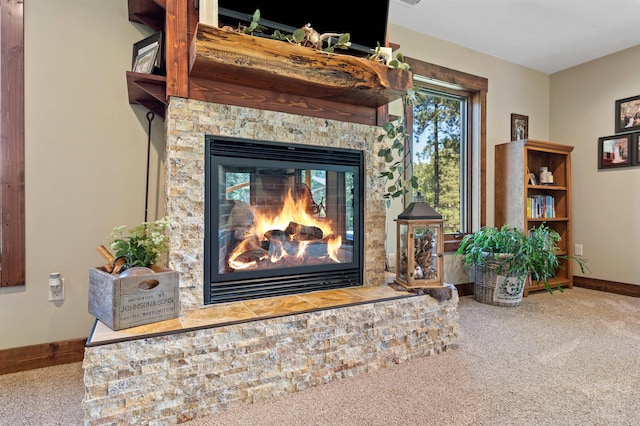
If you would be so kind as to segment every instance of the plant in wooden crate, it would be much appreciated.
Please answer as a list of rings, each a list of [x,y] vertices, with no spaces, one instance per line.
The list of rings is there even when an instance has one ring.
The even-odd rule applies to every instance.
[[[169,222],[168,217],[151,222],[144,222],[127,230],[127,225],[118,226],[113,229],[106,242],[113,252],[117,263],[118,259],[123,260],[120,272],[133,267],[148,267],[157,263],[161,257],[167,252],[168,246],[168,242],[166,232],[169,226]]]
[[[125,226],[115,226],[105,243],[113,250],[114,255],[103,245],[97,249],[109,263],[103,267],[90,268],[89,297],[89,312],[109,327],[116,330],[178,317],[179,310],[179,276],[177,272],[159,265],[161,259],[168,249],[167,231],[170,223],[166,217],[152,222],[144,222],[129,229]]]
[[[455,255],[462,255],[462,266],[475,268],[475,277],[474,294],[477,301],[504,306],[516,306],[521,303],[524,286],[529,278],[543,283],[548,292],[554,292],[548,280],[554,276],[560,267],[560,259],[571,259],[576,261],[584,272],[587,260],[558,254],[558,244],[562,236],[544,224],[525,232],[507,224],[499,228],[485,226],[475,232],[464,237]]]

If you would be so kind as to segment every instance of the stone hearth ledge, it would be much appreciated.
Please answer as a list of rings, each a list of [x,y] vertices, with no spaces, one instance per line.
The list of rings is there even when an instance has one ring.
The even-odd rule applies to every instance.
[[[235,305],[239,313],[253,318],[240,321],[238,317],[226,317],[228,324],[222,325],[223,316],[219,306],[187,312],[171,324],[158,325],[171,331],[147,330],[152,334],[133,336],[132,329],[118,332],[120,341],[97,343],[97,332],[92,346],[86,348],[83,362],[85,391],[83,406],[85,425],[148,424],[161,425],[178,424],[211,415],[219,411],[235,408],[353,376],[374,371],[413,359],[436,355],[458,347],[458,292],[450,283],[451,299],[440,301],[428,295],[397,291],[388,286],[351,288],[290,297],[257,300],[254,306],[262,306],[262,310],[253,312],[249,301]],[[285,309],[270,311],[269,302],[280,302],[271,305]],[[305,307],[312,310],[294,312]]]
[[[387,285],[374,287],[352,287],[343,289],[319,291],[294,295],[257,299],[240,302],[234,302],[205,306],[205,307],[182,312],[180,317],[116,331],[113,330],[97,319],[85,345],[89,347],[149,337],[179,333],[205,328],[216,327],[314,311],[416,296],[416,294],[405,291],[399,291]],[[387,274],[386,281],[392,281],[392,276]]]

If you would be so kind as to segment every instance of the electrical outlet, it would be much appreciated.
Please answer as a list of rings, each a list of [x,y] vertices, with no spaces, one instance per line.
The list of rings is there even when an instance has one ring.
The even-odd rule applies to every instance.
[[[58,289],[49,285],[49,301],[63,301],[65,297],[64,290],[64,278],[59,278],[61,284]]]
[[[575,244],[574,247],[574,254],[577,256],[582,256],[583,254],[583,245],[581,244]]]

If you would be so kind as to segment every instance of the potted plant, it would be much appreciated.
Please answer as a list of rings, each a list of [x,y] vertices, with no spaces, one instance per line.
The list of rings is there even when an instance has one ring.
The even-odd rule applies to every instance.
[[[168,242],[166,232],[170,223],[166,218],[150,222],[144,222],[129,229],[125,226],[116,226],[104,243],[113,251],[113,255],[103,246],[99,247],[99,251],[110,263],[108,265],[89,269],[89,312],[113,330],[117,330],[178,317],[179,311],[179,272],[158,265],[168,249]]]
[[[462,266],[475,268],[475,280],[474,291],[475,299],[481,302],[504,306],[517,306],[521,304],[525,283],[530,279],[542,282],[549,292],[554,292],[548,281],[560,267],[560,259],[570,257],[565,255],[558,255],[558,242],[562,239],[558,233],[544,224],[532,229],[527,233],[507,224],[500,228],[490,227],[483,227],[472,234],[466,235],[455,255],[462,255]],[[572,258],[577,261],[584,272],[586,260]]]
[[[106,242],[113,252],[116,262],[120,261],[118,267],[120,272],[135,267],[149,267],[156,264],[167,251],[168,247],[168,242],[166,232],[169,226],[169,222],[167,218],[163,218],[152,222],[143,222],[133,227],[126,231],[126,225],[117,226],[113,229]]]

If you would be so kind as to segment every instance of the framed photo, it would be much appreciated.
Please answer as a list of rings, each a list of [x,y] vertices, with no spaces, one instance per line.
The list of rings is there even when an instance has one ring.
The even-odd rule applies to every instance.
[[[636,166],[640,166],[640,133],[635,133],[631,135],[631,141],[632,161],[632,165]]]
[[[615,118],[616,116],[615,129],[616,133],[640,130],[640,95],[631,97],[615,101]]]
[[[625,135],[617,135],[598,138],[598,169],[604,169],[631,166],[631,137],[630,133]]]
[[[529,138],[528,137],[528,116],[517,114],[511,113],[511,140],[515,141]]]
[[[529,175],[529,183],[532,185],[537,185],[537,181],[536,177],[534,173],[530,172]]]
[[[135,72],[147,74],[162,70],[163,61],[162,48],[162,32],[158,32],[138,42],[134,43],[133,48],[132,67],[132,71]]]

